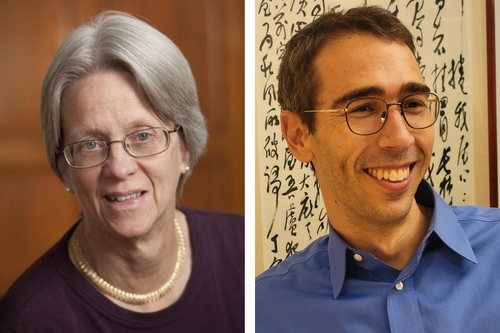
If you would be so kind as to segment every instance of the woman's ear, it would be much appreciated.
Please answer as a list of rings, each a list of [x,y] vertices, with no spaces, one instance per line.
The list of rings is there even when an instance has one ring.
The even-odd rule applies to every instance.
[[[61,176],[63,182],[67,188],[67,189],[71,189],[67,192],[72,192],[75,190],[71,187],[71,183],[69,173],[69,167],[65,160],[66,159],[62,156],[58,155],[57,157],[56,155],[56,166],[58,171]]]
[[[311,135],[306,125],[301,120],[297,114],[290,111],[283,110],[280,117],[282,133],[292,154],[300,161],[304,163],[307,163],[313,160],[314,154],[310,147],[309,143]]]
[[[181,162],[181,174],[184,174],[190,171],[190,156],[189,152],[185,147],[185,145],[182,146],[184,146],[183,148]]]

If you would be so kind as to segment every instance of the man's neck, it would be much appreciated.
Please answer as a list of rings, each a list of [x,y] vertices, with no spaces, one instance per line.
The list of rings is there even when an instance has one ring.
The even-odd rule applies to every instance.
[[[339,235],[352,247],[359,250],[371,253],[381,261],[399,270],[402,270],[420,245],[424,238],[428,230],[433,211],[432,208],[418,205],[415,201],[409,213],[403,220],[391,223],[382,224],[374,221],[360,223],[358,219],[355,224],[343,221],[331,221],[332,225]]]

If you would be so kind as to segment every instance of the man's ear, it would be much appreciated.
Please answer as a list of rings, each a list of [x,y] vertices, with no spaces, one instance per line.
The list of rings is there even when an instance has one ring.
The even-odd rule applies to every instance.
[[[314,154],[310,147],[310,142],[312,137],[306,125],[301,120],[297,114],[290,111],[283,110],[280,117],[282,133],[292,154],[300,161],[304,163],[307,163],[313,160]]]

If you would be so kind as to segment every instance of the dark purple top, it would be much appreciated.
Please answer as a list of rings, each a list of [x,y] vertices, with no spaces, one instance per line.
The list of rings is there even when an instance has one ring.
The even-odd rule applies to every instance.
[[[93,287],[71,262],[67,250],[68,239],[75,227],[69,230],[60,241],[56,244],[26,271],[12,286],[0,303],[0,332],[73,332],[188,332],[244,332],[244,218],[238,215],[193,209],[182,207],[189,224],[193,254],[193,263],[191,275],[184,293],[178,301],[166,309],[151,313],[140,313],[121,308],[108,299]]]

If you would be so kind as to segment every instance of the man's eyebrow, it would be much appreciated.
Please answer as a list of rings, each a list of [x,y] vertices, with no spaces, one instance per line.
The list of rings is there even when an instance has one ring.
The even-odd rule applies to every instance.
[[[331,107],[333,109],[339,106],[345,107],[348,102],[357,99],[370,96],[380,96],[384,94],[385,90],[379,87],[375,86],[371,86],[369,87],[365,87],[349,91],[332,102]]]
[[[423,92],[421,93],[426,93],[431,91],[429,87],[425,84],[420,82],[409,82],[405,84],[400,88],[400,93],[401,95],[411,93],[418,93]]]
[[[345,107],[347,103],[355,99],[357,99],[372,96],[381,96],[385,94],[386,90],[380,87],[376,86],[369,86],[349,91],[340,97],[333,101],[331,105],[331,109],[334,109],[340,106]],[[401,95],[423,92],[431,92],[430,88],[425,84],[420,82],[407,82],[400,88],[399,93]]]

